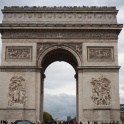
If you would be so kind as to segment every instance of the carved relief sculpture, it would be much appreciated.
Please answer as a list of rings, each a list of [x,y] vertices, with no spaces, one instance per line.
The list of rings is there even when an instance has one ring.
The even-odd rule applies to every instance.
[[[24,59],[31,60],[31,48],[33,47],[27,46],[7,46],[6,49],[6,60],[10,60],[19,59]]]
[[[9,96],[8,102],[8,106],[20,105],[24,105],[26,100],[26,94],[25,79],[24,78],[20,76],[21,77],[15,76],[10,79],[9,89],[8,98]]]
[[[111,100],[111,96],[110,92],[111,88],[110,84],[111,82],[107,78],[102,76],[101,78],[97,79],[93,78],[91,82],[92,86],[92,97],[91,95],[92,100],[95,105],[110,105]]]
[[[38,55],[45,49],[49,48],[51,46],[56,46],[60,47],[63,46],[67,46],[77,51],[79,54],[80,56],[82,53],[82,43],[60,43],[62,44],[54,43],[41,43],[43,44],[38,44],[37,47],[37,51]]]
[[[20,31],[16,32],[15,31],[7,32],[7,30],[4,34],[3,32],[2,38],[20,38],[18,39],[23,38],[55,38],[59,39],[57,38],[63,39],[68,38],[66,39],[71,38],[75,38],[75,39],[79,38],[77,39],[84,38],[94,38],[92,39],[96,38],[94,39],[99,38],[105,38],[103,39],[112,38],[117,38],[117,36],[118,36],[116,32],[112,31],[111,32],[101,31],[103,32],[99,31],[99,32],[96,30],[92,31],[94,32],[85,31],[81,32],[82,31],[69,31],[63,30],[65,31],[58,31],[60,30],[54,31],[47,30],[45,31],[40,32],[34,31],[29,32],[23,31],[24,32]]]
[[[92,47],[90,48],[89,46],[88,51],[88,60],[113,60],[113,47],[108,48],[100,47],[96,48],[98,47]]]

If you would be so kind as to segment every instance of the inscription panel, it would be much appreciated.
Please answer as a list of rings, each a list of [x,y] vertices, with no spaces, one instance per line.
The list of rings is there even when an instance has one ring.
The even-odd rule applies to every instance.
[[[88,54],[88,61],[113,61],[114,59],[114,58],[113,55],[114,57],[113,53],[114,55],[113,48],[114,47],[89,47],[87,48]]]
[[[22,60],[26,60],[31,61],[32,57],[32,47],[30,46],[7,46],[6,48],[6,52],[5,59],[8,60],[19,60],[17,59]]]

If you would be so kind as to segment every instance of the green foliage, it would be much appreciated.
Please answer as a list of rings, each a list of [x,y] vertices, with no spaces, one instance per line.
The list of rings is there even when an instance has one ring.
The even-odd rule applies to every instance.
[[[121,121],[124,122],[124,117],[121,117]]]
[[[48,112],[43,112],[43,118],[44,122],[49,122],[54,121],[53,116],[52,118],[52,114],[51,116]]]
[[[74,117],[74,118],[69,121],[73,122],[76,122],[76,117]]]

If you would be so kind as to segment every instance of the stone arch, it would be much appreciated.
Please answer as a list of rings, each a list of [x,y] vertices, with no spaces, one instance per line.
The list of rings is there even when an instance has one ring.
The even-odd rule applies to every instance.
[[[41,52],[39,54],[37,60],[37,64],[38,66],[42,66],[43,70],[45,70],[49,64],[53,63],[51,62],[60,61],[65,61],[69,63],[71,66],[72,64],[72,66],[76,71],[77,66],[81,66],[81,55],[75,50],[65,45],[58,46],[56,45],[54,46],[50,46],[50,47],[45,49]]]
[[[41,81],[40,85],[41,89],[40,88],[41,92],[40,97],[39,108],[37,109],[41,110],[41,116],[39,113],[39,118],[41,117],[40,121],[41,120],[43,120],[43,114],[42,116],[43,112],[43,108],[44,92],[44,79],[46,76],[44,74],[46,68],[52,63],[56,61],[64,61],[68,63],[73,67],[75,71],[76,85],[76,115],[78,118],[78,80],[77,76],[78,78],[77,67],[80,66],[81,66],[81,55],[83,55],[79,53],[83,53],[75,50],[77,49],[74,49],[67,44],[67,45],[58,44],[56,45],[48,45],[48,47],[46,48],[41,47],[41,51],[37,50],[39,51],[37,59],[37,66],[42,67],[41,76]]]

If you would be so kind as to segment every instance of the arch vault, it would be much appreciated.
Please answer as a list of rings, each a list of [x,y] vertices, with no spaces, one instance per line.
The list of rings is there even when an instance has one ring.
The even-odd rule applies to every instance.
[[[76,88],[76,97],[77,101],[76,103],[77,109],[76,113],[77,121],[81,121],[84,123],[96,121],[101,122],[120,121],[120,111],[119,88],[119,77],[118,54],[117,43],[118,45],[118,36],[122,28],[122,25],[117,23],[117,19],[116,16],[118,12],[115,7],[43,7],[22,7],[14,6],[12,7],[6,7],[2,10],[3,14],[3,20],[0,26],[0,31],[2,35],[2,53],[0,71],[0,120],[4,120],[13,121],[19,119],[28,119],[33,121],[38,120],[43,121],[43,109],[44,77],[44,72],[48,65],[55,61],[65,61],[72,65],[75,70],[76,74],[76,79],[77,83]]]

